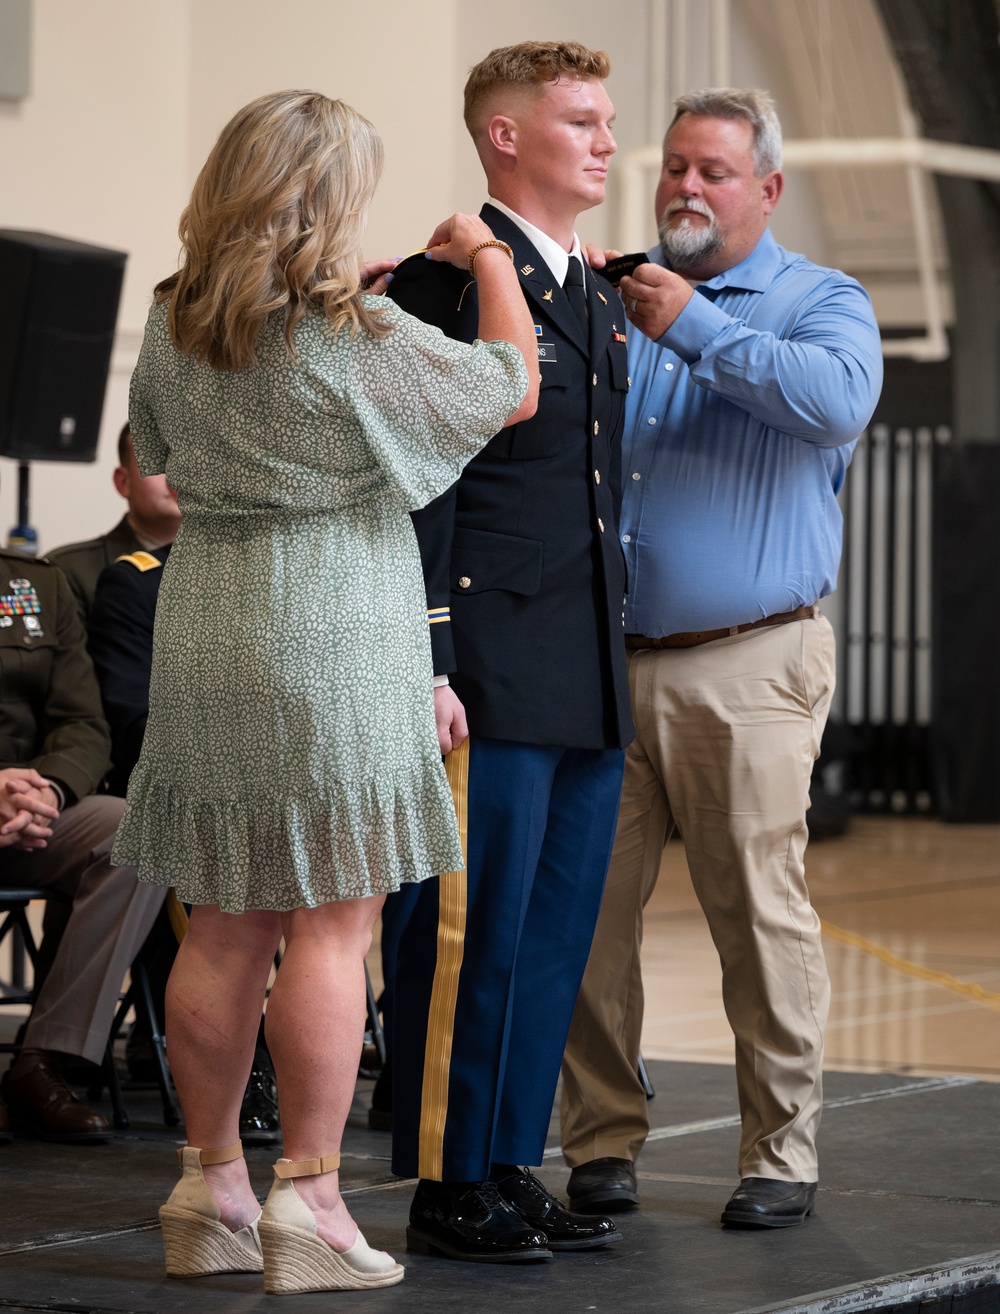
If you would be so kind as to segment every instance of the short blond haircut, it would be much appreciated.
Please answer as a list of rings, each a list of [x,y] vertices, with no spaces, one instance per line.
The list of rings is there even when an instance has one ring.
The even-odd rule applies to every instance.
[[[478,140],[486,125],[482,120],[482,112],[491,94],[500,87],[540,91],[546,84],[565,77],[577,80],[591,79],[604,80],[610,73],[610,59],[604,51],[593,51],[577,42],[525,42],[517,45],[495,49],[470,71],[464,94],[464,116],[466,125],[474,140]]]
[[[169,328],[176,348],[221,370],[239,371],[255,364],[258,333],[269,317],[282,312],[287,350],[294,357],[293,330],[308,308],[322,308],[335,331],[347,325],[352,336],[361,328],[377,338],[386,335],[390,327],[361,301],[361,248],[370,202],[382,170],[382,142],[374,126],[345,103],[314,92],[290,90],[261,96],[240,110],[224,128],[199,175],[179,226],[183,250],[180,270],[156,287],[156,301],[169,303]]]

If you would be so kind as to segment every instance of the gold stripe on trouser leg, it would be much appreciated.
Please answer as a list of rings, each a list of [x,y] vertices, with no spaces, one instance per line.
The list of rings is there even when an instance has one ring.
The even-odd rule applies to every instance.
[[[436,966],[433,981],[425,1045],[418,1155],[418,1173],[421,1178],[441,1181],[443,1174],[443,1140],[447,1115],[450,1068],[459,979],[464,953],[467,905],[467,879],[464,871],[442,874],[439,879],[439,911]],[[463,859],[467,863],[469,743],[467,738],[445,758],[445,769],[452,791],[458,823]]]
[[[179,900],[174,889],[170,887],[167,892],[165,906],[171,927],[174,932],[178,945],[185,937],[188,930],[188,914],[183,904]]]

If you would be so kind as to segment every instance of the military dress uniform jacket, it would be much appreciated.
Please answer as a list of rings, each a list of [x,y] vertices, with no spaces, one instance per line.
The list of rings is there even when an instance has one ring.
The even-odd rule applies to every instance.
[[[126,515],[107,533],[92,539],[63,545],[48,553],[46,559],[59,566],[65,575],[78,602],[81,619],[86,627],[89,621],[89,615],[98,579],[102,571],[121,556],[140,550],[141,546]]]
[[[435,674],[446,674],[466,708],[471,734],[532,744],[592,749],[621,748],[633,738],[623,637],[624,562],[616,531],[621,486],[620,451],[628,380],[624,317],[613,287],[587,270],[589,340],[560,284],[522,231],[501,212],[487,204],[480,213],[498,238],[510,244],[537,335],[541,389],[535,416],[502,430],[470,462],[454,487],[413,516],[424,567]],[[404,309],[457,339],[471,343],[477,335],[478,289],[466,271],[416,255],[398,265],[388,294]]]
[[[103,570],[98,581],[90,613],[88,644],[99,682],[106,720],[111,730],[112,769],[108,781],[110,793],[124,798],[128,780],[140,754],[148,716],[155,612],[160,583],[170,549],[169,545],[149,552],[140,551],[125,555]]]
[[[62,786],[67,806],[95,791],[108,768],[109,733],[103,718],[99,691],[75,599],[63,574],[55,566],[0,550],[0,769],[17,765],[30,767]]]

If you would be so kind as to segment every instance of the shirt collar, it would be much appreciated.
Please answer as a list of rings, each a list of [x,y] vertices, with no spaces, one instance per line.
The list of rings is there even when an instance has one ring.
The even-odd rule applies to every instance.
[[[583,264],[581,246],[577,235],[574,231],[572,248],[568,253],[549,236],[516,213],[502,202],[491,196],[488,202],[508,217],[524,234],[536,249],[561,286],[565,281],[570,256],[575,256]]]
[[[756,292],[764,292],[771,285],[781,263],[781,251],[769,229],[765,229],[758,243],[744,260],[701,284],[710,289],[733,287]],[[659,245],[650,252],[653,262],[667,268],[671,267]]]

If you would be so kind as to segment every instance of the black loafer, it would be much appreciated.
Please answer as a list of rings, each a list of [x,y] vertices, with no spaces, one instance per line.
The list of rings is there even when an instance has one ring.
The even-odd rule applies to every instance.
[[[578,1250],[599,1248],[621,1240],[621,1234],[609,1218],[588,1216],[570,1212],[526,1168],[501,1179],[497,1184],[501,1195],[527,1225],[544,1233],[551,1250]]]
[[[273,1144],[281,1139],[281,1130],[275,1078],[267,1068],[255,1065],[251,1071],[241,1106],[239,1121],[240,1138],[243,1143],[253,1145]]]
[[[483,1263],[509,1263],[547,1260],[553,1258],[545,1234],[526,1224],[505,1200],[493,1182],[462,1184],[457,1187],[421,1180],[411,1204],[406,1237],[408,1250],[424,1254],[442,1254],[454,1259]]]
[[[624,1211],[636,1207],[639,1203],[634,1164],[625,1158],[603,1157],[573,1168],[568,1183],[567,1192],[571,1209],[584,1213],[608,1213]]]
[[[801,1224],[812,1213],[817,1186],[816,1182],[791,1182],[753,1177],[743,1178],[726,1206],[721,1219],[724,1226],[743,1228],[766,1228],[789,1227]]]
[[[126,1041],[125,1054],[126,1066],[130,1079],[137,1084],[156,1084],[159,1070],[154,1058],[152,1041],[149,1035],[139,1028],[138,1023],[133,1023]]]

